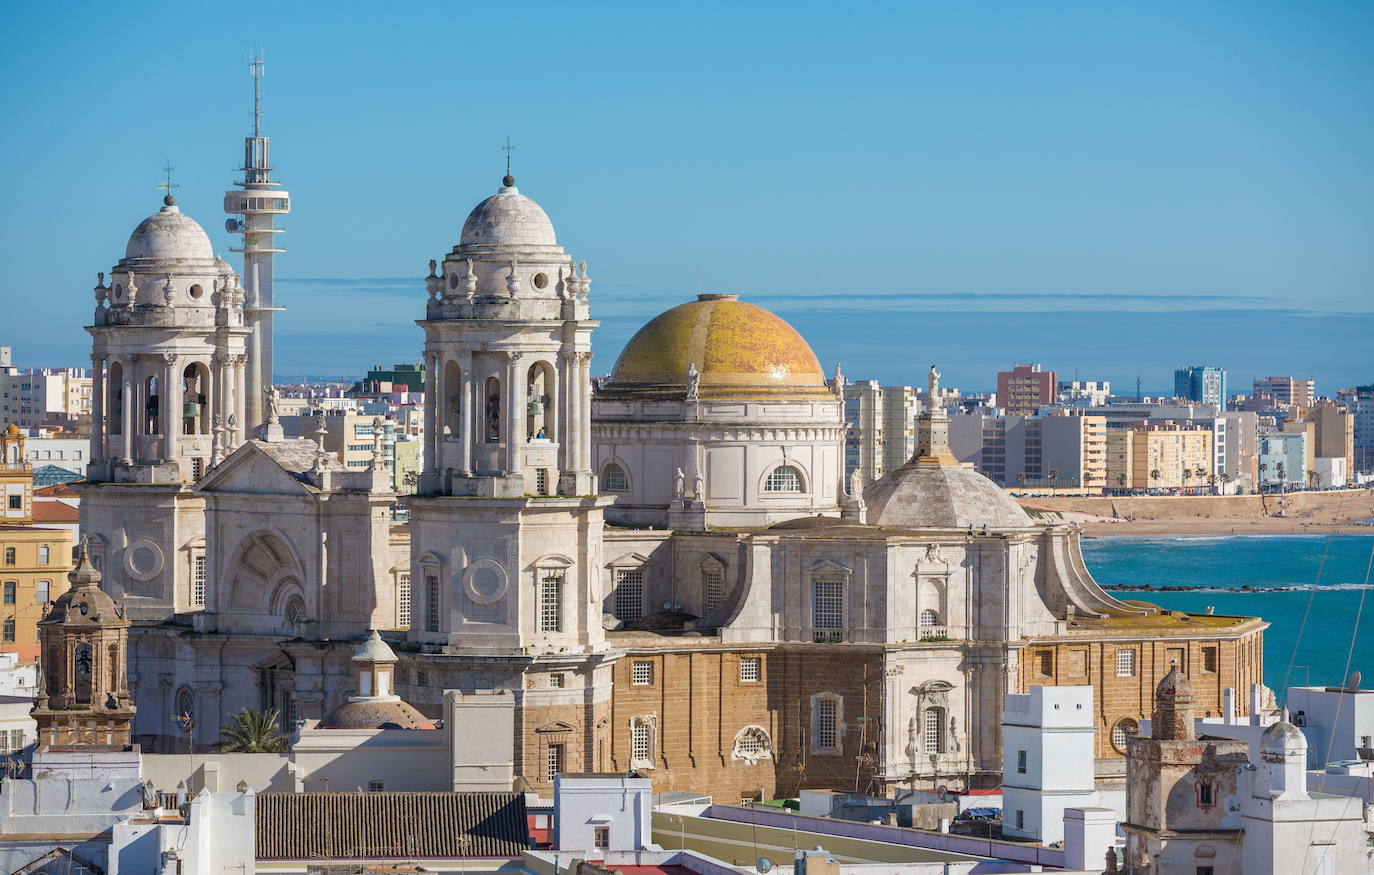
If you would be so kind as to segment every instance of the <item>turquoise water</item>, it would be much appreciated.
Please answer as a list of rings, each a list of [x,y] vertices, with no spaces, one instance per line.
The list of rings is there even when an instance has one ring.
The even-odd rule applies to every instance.
[[[1264,633],[1264,680],[1282,699],[1286,686],[1343,684],[1349,657],[1351,670],[1361,671],[1368,689],[1374,678],[1374,580],[1369,575],[1374,535],[1250,535],[1242,536],[1140,538],[1121,536],[1083,539],[1083,556],[1096,581],[1104,585],[1207,586],[1206,592],[1112,592],[1120,598],[1142,600],[1196,614],[1213,605],[1218,614],[1259,616],[1272,624]],[[1266,591],[1238,592],[1246,585]]]

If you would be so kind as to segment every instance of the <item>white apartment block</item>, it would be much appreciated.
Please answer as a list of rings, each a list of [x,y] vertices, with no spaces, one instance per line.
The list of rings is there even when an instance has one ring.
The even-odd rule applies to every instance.
[[[91,379],[86,371],[76,368],[23,370],[7,364],[0,364],[0,428],[13,423],[23,429],[50,427],[88,429],[91,409]],[[9,360],[6,354],[0,361]]]
[[[845,416],[848,427],[845,449],[846,482],[857,468],[864,487],[911,460],[916,448],[915,418],[921,411],[920,393],[912,386],[882,386],[872,380],[849,383],[844,390]]]

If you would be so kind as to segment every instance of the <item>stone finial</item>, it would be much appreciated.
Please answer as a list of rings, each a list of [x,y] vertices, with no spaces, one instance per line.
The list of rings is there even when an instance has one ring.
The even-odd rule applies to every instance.
[[[589,295],[590,279],[587,272],[587,266],[585,261],[579,262],[580,274],[578,283],[580,296],[585,299]]]
[[[1118,862],[1116,848],[1108,848],[1105,854],[1105,875],[1117,875],[1118,871]]]
[[[164,306],[171,306],[173,301],[174,291],[172,283],[172,273],[166,273],[163,289]]]
[[[509,264],[509,272],[506,281],[506,286],[508,294],[513,298],[521,289],[521,283],[520,279],[517,275],[518,262],[513,258]]]
[[[430,259],[428,263],[429,269],[429,277],[437,277],[437,261],[434,259]]]
[[[466,259],[466,272],[463,278],[463,285],[465,297],[470,299],[474,296],[477,289],[478,280],[474,272],[472,258]]]

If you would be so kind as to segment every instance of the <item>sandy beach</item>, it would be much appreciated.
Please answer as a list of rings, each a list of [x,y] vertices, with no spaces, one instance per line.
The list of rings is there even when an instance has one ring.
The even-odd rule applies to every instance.
[[[1244,534],[1374,534],[1374,525],[1361,525],[1358,521],[1374,519],[1374,489],[1290,493],[1285,495],[1129,497],[1034,497],[1020,501],[1031,513],[1048,522],[1056,516],[1082,527],[1085,536],[1170,536]]]

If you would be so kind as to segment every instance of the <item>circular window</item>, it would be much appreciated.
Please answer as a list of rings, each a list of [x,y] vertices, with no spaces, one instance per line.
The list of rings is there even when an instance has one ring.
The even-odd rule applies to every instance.
[[[1122,718],[1114,724],[1111,733],[1111,743],[1116,752],[1123,755],[1127,753],[1128,740],[1139,732],[1139,724],[1132,718]]]
[[[492,605],[504,598],[508,587],[507,575],[501,565],[491,559],[479,559],[470,564],[464,572],[462,578],[463,587],[469,599],[477,605]]]
[[[192,285],[189,290],[190,297],[194,299],[198,299],[202,297],[203,293],[203,288],[199,285]]]
[[[449,285],[450,289],[456,289],[460,281],[458,276],[455,272],[449,275]]]
[[[488,567],[479,569],[473,573],[471,583],[473,591],[479,596],[485,599],[490,599],[500,591],[502,581],[496,571]]]
[[[536,288],[541,289],[545,288],[548,284],[548,279],[547,275],[541,272],[536,274],[533,278],[533,283]]]
[[[127,573],[138,580],[149,580],[158,575],[163,569],[163,555],[159,545],[145,538],[128,545],[124,553],[124,566]]]

